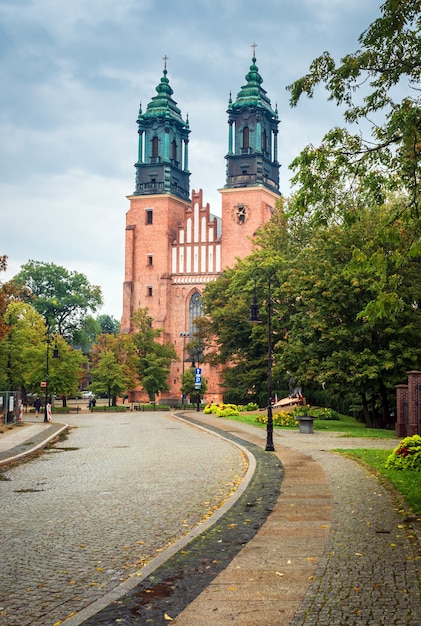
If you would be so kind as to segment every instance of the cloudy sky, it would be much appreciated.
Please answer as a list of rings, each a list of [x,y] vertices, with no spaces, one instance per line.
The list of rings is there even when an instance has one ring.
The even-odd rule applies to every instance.
[[[92,284],[102,286],[105,302],[102,312],[120,319],[124,268],[125,214],[130,205],[125,197],[133,192],[137,151],[137,117],[140,100],[144,111],[162,75],[164,54],[168,56],[168,77],[184,119],[188,114],[190,125],[189,164],[192,190],[202,188],[213,212],[220,215],[220,189],[225,183],[225,156],[228,143],[227,108],[230,90],[234,98],[243,84],[251,62],[253,41],[256,45],[257,64],[273,106],[277,105],[281,122],[278,143],[282,193],[287,196],[291,192],[289,163],[307,143],[318,144],[327,129],[342,122],[339,113],[322,90],[314,99],[290,109],[286,86],[307,72],[310,62],[326,49],[337,58],[358,48],[357,38],[380,13],[380,0],[266,0],[262,3],[249,0],[7,0],[0,0],[0,254],[8,255],[9,270],[1,278],[10,279],[28,259],[50,262],[84,273]]]

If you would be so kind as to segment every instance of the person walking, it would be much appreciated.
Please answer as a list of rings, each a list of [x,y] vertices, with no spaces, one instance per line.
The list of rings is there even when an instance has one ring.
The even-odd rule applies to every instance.
[[[40,416],[39,415],[39,412],[42,406],[42,404],[41,400],[37,397],[34,402],[34,405],[36,417]]]

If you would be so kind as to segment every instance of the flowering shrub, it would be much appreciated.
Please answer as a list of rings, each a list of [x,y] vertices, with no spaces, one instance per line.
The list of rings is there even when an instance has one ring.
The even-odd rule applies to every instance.
[[[204,413],[211,413],[219,417],[227,417],[237,415],[239,415],[239,411],[237,406],[233,404],[209,404],[204,408]]]
[[[218,405],[211,403],[212,404],[207,404],[205,408],[204,409],[204,413],[207,414],[215,414],[217,410],[217,407]]]
[[[421,471],[421,435],[412,435],[414,436],[404,438],[388,457],[386,461],[385,467],[395,469],[410,469],[412,470]]]
[[[246,405],[240,405],[238,406],[238,410],[241,412],[250,411],[254,411],[258,410],[259,406],[255,403],[254,402],[250,402]]]
[[[287,427],[292,428],[298,426],[298,422],[295,418],[292,412],[282,411],[273,415],[273,427]],[[264,414],[256,416],[255,421],[259,423],[266,424],[267,422],[267,416],[268,415]]]
[[[322,408],[315,408],[311,409],[311,415],[316,418],[322,420],[340,420],[340,416],[338,412],[330,408],[320,407]],[[296,417],[300,416],[307,413],[311,407],[307,407],[297,407],[293,410],[292,414]]]

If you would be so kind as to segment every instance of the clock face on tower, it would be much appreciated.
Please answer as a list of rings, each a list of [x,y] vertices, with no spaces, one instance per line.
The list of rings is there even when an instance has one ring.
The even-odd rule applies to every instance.
[[[244,224],[247,220],[249,216],[248,213],[248,208],[246,205],[242,204],[238,204],[233,207],[232,212],[232,217],[235,222],[239,224]]]

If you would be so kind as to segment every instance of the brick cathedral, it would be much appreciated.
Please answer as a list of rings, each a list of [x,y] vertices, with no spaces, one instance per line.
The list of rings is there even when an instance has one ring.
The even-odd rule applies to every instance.
[[[236,259],[247,256],[253,249],[253,237],[260,226],[269,221],[279,196],[279,167],[277,151],[278,113],[272,107],[266,92],[253,53],[252,64],[234,102],[230,95],[228,107],[228,152],[226,156],[226,178],[224,186],[218,190],[222,197],[221,217],[212,215],[209,204],[204,205],[202,190],[190,192],[188,150],[190,129],[188,119],[184,121],[176,102],[167,76],[166,59],[161,80],[144,113],[140,107],[137,123],[139,133],[135,191],[128,198],[130,206],[126,216],[125,267],[121,332],[131,332],[131,316],[141,307],[147,308],[155,327],[163,329],[163,339],[174,344],[180,360],[172,364],[169,379],[170,391],[162,394],[160,400],[176,401],[181,399],[181,379],[184,369],[192,366],[192,355],[186,354],[186,346],[195,334],[195,318],[201,315],[201,295],[206,284],[216,279],[224,269],[235,265]],[[204,401],[220,401],[223,390],[220,384],[220,371],[200,362],[208,387]],[[146,394],[135,390],[130,396],[133,401],[147,401]]]

